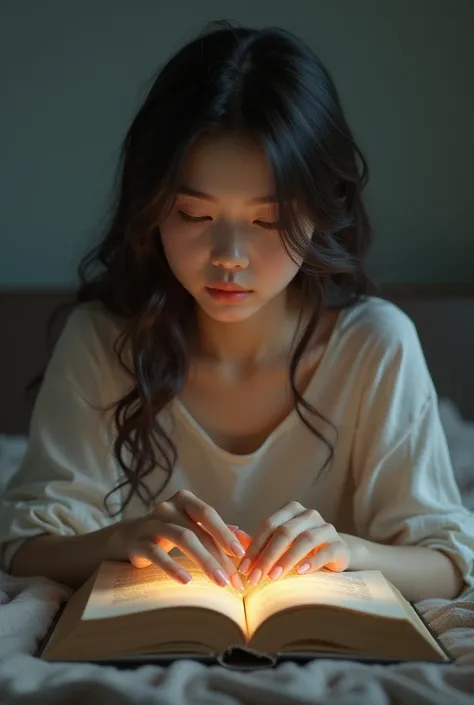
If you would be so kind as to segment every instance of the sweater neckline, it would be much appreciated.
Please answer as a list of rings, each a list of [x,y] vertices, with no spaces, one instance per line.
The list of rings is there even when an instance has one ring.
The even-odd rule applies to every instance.
[[[294,407],[268,436],[265,440],[255,451],[245,454],[239,454],[228,451],[219,446],[196,420],[179,398],[175,398],[172,403],[187,426],[199,438],[201,443],[207,446],[216,455],[220,457],[228,463],[235,465],[240,464],[250,464],[254,462],[270,448],[278,438],[293,427],[299,419],[298,411]],[[312,395],[319,379],[324,378],[324,368],[331,358],[331,354],[340,334],[340,330],[346,309],[341,309],[327,344],[320,356],[316,368],[303,393],[304,398]]]

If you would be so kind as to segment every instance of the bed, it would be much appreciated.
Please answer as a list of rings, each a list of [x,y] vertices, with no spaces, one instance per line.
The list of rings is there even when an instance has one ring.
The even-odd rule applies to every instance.
[[[0,573],[0,702],[25,705],[79,702],[101,703],[186,705],[191,704],[240,705],[321,703],[375,705],[391,703],[460,704],[474,702],[474,591],[465,593],[455,601],[429,600],[417,604],[429,625],[439,636],[455,660],[455,665],[405,664],[385,667],[337,660],[316,660],[306,666],[283,664],[274,669],[241,673],[216,666],[208,667],[189,661],[177,663],[167,669],[152,665],[129,671],[89,664],[73,665],[44,663],[33,656],[38,642],[46,631],[61,602],[68,594],[64,587],[41,579],[19,579]],[[440,410],[464,503],[474,512],[474,286],[424,286],[420,287],[383,287],[380,294],[402,307],[415,322],[440,399]],[[54,306],[71,298],[69,291],[51,292],[4,291],[0,293],[0,327],[2,344],[0,355],[0,490],[21,459],[27,440],[29,409],[23,398],[23,387],[44,365],[48,354],[44,336],[45,324]]]

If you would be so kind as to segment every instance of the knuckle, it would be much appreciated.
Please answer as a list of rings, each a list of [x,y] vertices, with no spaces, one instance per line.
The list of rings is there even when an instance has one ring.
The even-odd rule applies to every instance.
[[[170,501],[163,501],[163,502],[156,504],[154,508],[151,513],[151,515],[158,514],[160,514],[168,512],[171,510],[171,506],[169,502]]]
[[[275,534],[278,538],[281,538],[287,540],[291,538],[292,538],[293,533],[289,527],[287,525],[283,524],[276,529]]]
[[[261,527],[264,532],[273,532],[276,528],[275,524],[275,520],[271,518],[268,518],[263,521]]]
[[[313,544],[316,542],[317,538],[318,531],[317,530],[313,528],[314,529],[308,529],[304,531],[300,534],[301,538],[309,543]]]
[[[193,494],[190,490],[184,489],[179,489],[173,496],[173,498],[177,499],[179,501],[188,501],[195,496]]]
[[[327,532],[328,533],[335,534],[337,533],[335,528],[333,524],[329,523],[326,523],[325,525],[325,529]]]
[[[178,538],[183,544],[187,545],[191,545],[196,541],[196,536],[194,532],[190,529],[186,527],[179,527],[178,531],[177,529]]]
[[[287,508],[296,511],[300,512],[304,509],[303,505],[300,502],[293,500],[287,504]]]
[[[319,512],[316,509],[312,508],[308,508],[305,512],[305,518],[312,521],[313,522],[320,522],[321,520],[321,516]]]

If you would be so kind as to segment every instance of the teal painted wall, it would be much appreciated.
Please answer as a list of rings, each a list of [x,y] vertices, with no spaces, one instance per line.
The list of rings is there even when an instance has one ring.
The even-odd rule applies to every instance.
[[[232,0],[169,1],[151,0],[1,0],[0,7],[0,153],[0,287],[52,287],[74,285],[76,262],[97,235],[105,212],[120,143],[149,81],[164,60],[210,20],[226,18],[257,26],[275,24],[291,29],[307,40],[320,55],[335,79],[350,122],[372,170],[366,198],[377,236],[368,264],[379,279],[395,282],[474,282],[474,2],[468,0]]]

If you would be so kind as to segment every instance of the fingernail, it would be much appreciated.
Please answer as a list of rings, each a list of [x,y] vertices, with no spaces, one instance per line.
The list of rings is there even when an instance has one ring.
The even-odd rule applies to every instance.
[[[274,580],[278,579],[283,572],[283,568],[280,566],[276,566],[269,572],[268,576],[269,574],[270,579]]]
[[[248,581],[250,586],[256,586],[259,582],[262,576],[262,572],[261,570],[257,568],[252,571],[249,577]]]
[[[237,573],[235,573],[231,575],[230,580],[234,588],[238,590],[243,591],[245,588],[243,583],[240,577]]]
[[[310,564],[308,563],[304,563],[297,568],[297,572],[298,574],[302,574],[306,572],[310,569]]]
[[[228,527],[231,531],[235,533],[239,528],[239,526],[235,525],[228,525]]]
[[[179,569],[176,574],[176,576],[179,580],[181,582],[184,584],[188,584],[192,579],[191,575],[186,571],[183,569]]]
[[[241,563],[238,568],[239,572],[240,572],[245,575],[247,573],[249,569],[251,564],[251,560],[247,558],[245,558]]]
[[[245,554],[245,550],[243,546],[240,543],[236,542],[231,542],[230,547],[235,556],[239,557],[243,557]]]
[[[223,587],[229,585],[229,580],[227,576],[220,570],[216,570],[213,574],[214,578],[218,585]]]

